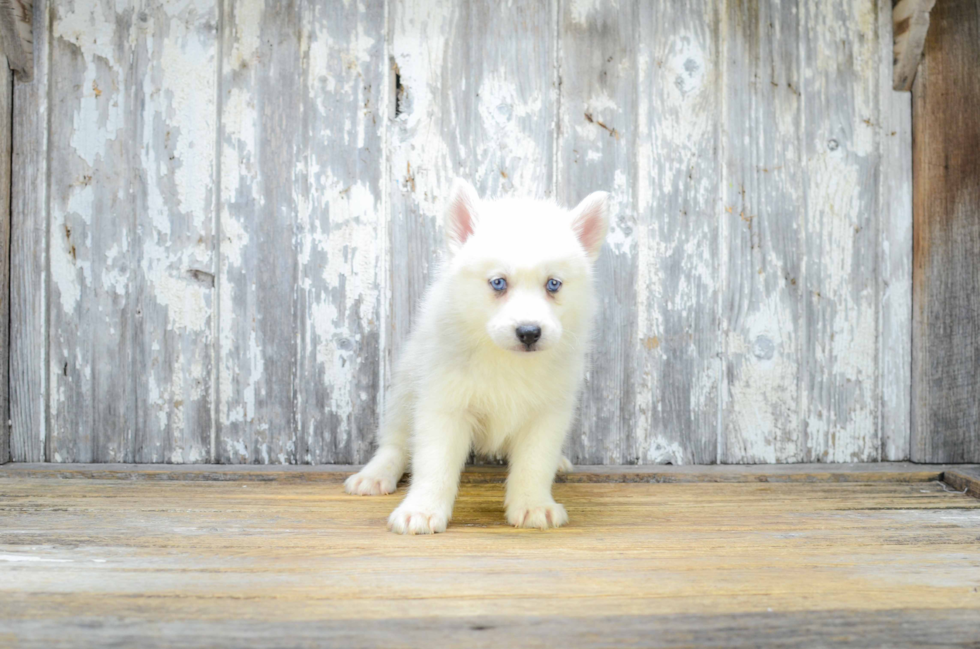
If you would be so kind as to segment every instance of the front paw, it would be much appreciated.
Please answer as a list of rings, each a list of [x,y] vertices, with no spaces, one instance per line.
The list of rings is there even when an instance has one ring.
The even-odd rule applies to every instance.
[[[386,495],[394,492],[397,485],[397,478],[389,472],[379,471],[369,466],[361,471],[347,478],[344,484],[345,490],[348,494],[357,495]]]
[[[388,530],[399,534],[432,534],[445,532],[450,518],[449,514],[440,508],[419,503],[412,503],[406,500],[389,516],[387,526]]]
[[[528,528],[547,529],[551,527],[560,527],[568,522],[567,512],[561,504],[552,501],[541,504],[531,504],[525,503],[508,506],[506,513],[507,521],[512,525],[519,528]]]

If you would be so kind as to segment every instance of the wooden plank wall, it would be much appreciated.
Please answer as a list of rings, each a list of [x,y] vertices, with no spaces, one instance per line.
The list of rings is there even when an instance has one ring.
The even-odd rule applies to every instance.
[[[980,122],[977,118],[980,96],[980,4],[971,0],[940,0],[933,9],[923,59],[913,85],[914,127],[914,274],[912,444],[911,459],[926,462],[980,462],[980,261]]]
[[[612,191],[614,215],[598,273],[601,304],[596,350],[568,451],[574,462],[599,464],[903,460],[909,453],[911,207],[909,102],[891,89],[891,8],[871,0],[585,2],[366,0],[339,2],[251,0],[149,0],[118,6],[109,0],[78,0],[53,6],[38,1],[35,80],[15,88],[14,196],[13,295],[12,419],[14,460],[76,462],[358,463],[369,458],[388,379],[443,241],[437,217],[452,177],[466,175],[486,195],[531,194],[573,204],[595,188]]]
[[[12,98],[12,74],[5,56],[0,51],[0,464],[6,463],[10,458],[9,396],[9,332],[10,310],[9,272],[10,266],[10,197]]]

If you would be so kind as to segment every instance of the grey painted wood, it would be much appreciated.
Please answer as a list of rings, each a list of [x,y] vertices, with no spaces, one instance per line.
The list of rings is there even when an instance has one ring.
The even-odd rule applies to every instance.
[[[561,94],[556,198],[565,205],[574,205],[590,192],[602,189],[610,192],[610,228],[596,267],[597,312],[602,314],[597,320],[591,357],[578,418],[568,443],[568,456],[575,464],[636,463],[638,451],[633,424],[634,392],[633,357],[641,347],[636,339],[637,301],[638,239],[643,237],[652,215],[639,214],[635,203],[636,157],[643,144],[637,112],[637,98],[648,86],[636,78],[640,41],[655,35],[641,32],[651,24],[640,19],[640,7],[636,2],[617,6],[601,3],[587,7],[562,2],[558,25],[559,62]]]
[[[5,56],[0,52],[0,464],[6,463],[10,459],[9,392],[9,342],[10,296],[9,272],[10,266],[10,207],[12,100],[12,75]]]
[[[724,47],[726,95],[722,149],[724,153],[720,241],[722,300],[720,332],[724,347],[724,403],[719,436],[719,462],[800,462],[806,457],[800,426],[800,385],[801,265],[806,252],[800,245],[800,208],[804,203],[802,141],[800,129],[803,108],[800,89],[806,84],[799,41],[801,17],[797,3],[763,2],[726,4]]]
[[[14,108],[12,141],[10,289],[11,293],[10,364],[11,455],[13,461],[45,461],[46,415],[47,322],[46,318],[47,264],[48,112],[48,35],[45,29],[37,29],[34,41],[34,74],[31,82],[15,81],[13,96]],[[34,4],[34,25],[48,25],[50,11],[47,0],[37,0]]]
[[[37,81],[16,84],[12,223],[11,414],[13,459],[92,462],[357,463],[370,456],[388,379],[442,243],[439,216],[451,178],[465,175],[486,195],[533,194],[573,204],[594,189],[613,192],[612,228],[597,269],[601,304],[596,350],[568,453],[577,463],[736,463],[905,459],[909,453],[910,317],[910,120],[907,100],[890,92],[890,34],[885,3],[802,0],[780,3],[524,3],[500,11],[494,4],[381,0],[354,2],[150,2],[120,7],[98,0],[76,0],[50,9],[38,3]]]
[[[135,461],[190,463],[210,461],[213,429],[213,332],[215,313],[215,156],[218,47],[218,5],[212,0],[198,0],[180,3],[149,0],[142,3],[136,17],[135,118],[138,148],[133,164],[136,175],[134,219],[137,257],[130,274],[135,310],[133,338],[136,421],[133,427]]]
[[[215,114],[216,13],[213,3],[165,4],[150,2],[118,9],[106,4],[81,2],[57,6],[51,22],[51,96],[63,99],[52,104],[50,174],[50,362],[48,459],[52,461],[94,461],[197,462],[209,460],[211,405],[211,310],[213,286],[212,233],[214,125],[207,117]]]
[[[370,457],[378,425],[383,386],[382,362],[383,330],[387,309],[385,185],[384,138],[389,75],[385,36],[385,8],[383,0],[362,1],[350,4],[310,2],[305,8],[304,23],[310,31],[309,67],[304,99],[306,153],[305,206],[300,213],[300,284],[296,302],[300,336],[297,458],[304,462],[366,462]],[[344,63],[338,71],[336,61]]]
[[[369,460],[376,431],[382,388],[382,333],[386,307],[385,245],[384,183],[384,135],[389,75],[385,39],[385,8],[382,0],[370,0],[350,4],[310,2],[304,8],[304,27],[310,32],[305,93],[302,99],[304,115],[305,165],[300,178],[305,185],[299,218],[300,278],[296,303],[300,340],[298,373],[299,385],[297,457],[303,462],[363,462]]]
[[[136,222],[138,178],[133,169],[139,152],[136,95],[135,11],[129,9],[118,12],[110,5],[77,2],[51,6],[49,101],[50,118],[49,129],[49,288],[47,303],[50,332],[48,343],[48,415],[47,460],[57,462],[132,461],[135,456],[136,392],[135,358],[136,290],[129,277],[138,263]]]
[[[216,456],[222,462],[360,462],[368,459],[376,427],[381,378],[380,367],[383,306],[384,227],[382,194],[384,106],[388,76],[385,55],[384,4],[374,1],[350,3],[225,2],[225,28],[222,52],[221,179],[219,426]]]
[[[915,188],[914,195],[912,432],[911,459],[918,462],[937,458],[954,462],[977,461],[980,457],[980,266],[980,124],[975,117],[980,99],[980,79],[977,74],[977,62],[980,58],[980,6],[967,0],[943,0],[934,7],[923,59],[913,87],[914,167]]]
[[[725,84],[721,60],[720,3],[707,1],[682,3],[639,3],[638,65],[637,150],[635,189],[637,216],[637,245],[636,334],[630,342],[630,353],[635,355],[636,406],[634,419],[626,424],[638,430],[632,458],[642,463],[711,463],[716,461],[720,405],[719,283],[719,224],[721,168],[719,150]]]
[[[220,180],[219,308],[218,439],[214,457],[220,462],[235,463],[295,461],[298,343],[295,331],[295,304],[298,269],[295,239],[299,209],[297,191],[297,163],[303,155],[300,128],[303,123],[299,98],[304,78],[301,61],[301,8],[297,3],[229,2],[223,2],[224,27],[221,53]]]
[[[892,11],[889,2],[878,2],[879,66],[879,113],[880,125],[877,130],[879,150],[878,210],[879,244],[877,297],[880,302],[878,352],[880,402],[879,431],[880,459],[886,461],[909,460],[911,432],[912,334],[912,158],[911,154],[912,126],[911,95],[893,90],[891,82],[892,28]]]
[[[803,173],[804,199],[800,225],[800,249],[804,256],[800,280],[803,315],[799,333],[801,344],[801,424],[804,436],[804,458],[808,461],[848,462],[878,460],[877,425],[877,360],[876,249],[878,240],[876,202],[878,74],[877,18],[871,3],[857,4],[840,0],[817,2],[801,2],[801,45],[803,69],[801,137],[806,166]]]

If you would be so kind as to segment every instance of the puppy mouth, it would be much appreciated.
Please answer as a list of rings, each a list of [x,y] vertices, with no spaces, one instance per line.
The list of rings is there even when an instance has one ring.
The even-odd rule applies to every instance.
[[[538,342],[530,344],[520,344],[509,348],[511,352],[522,355],[534,353],[542,351],[542,348]]]

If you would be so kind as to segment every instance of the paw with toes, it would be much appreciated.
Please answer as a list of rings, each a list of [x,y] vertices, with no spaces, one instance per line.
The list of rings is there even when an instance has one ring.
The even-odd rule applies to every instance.
[[[388,530],[400,534],[432,534],[445,532],[448,524],[449,516],[435,507],[421,506],[409,503],[402,503],[389,517],[387,526]]]
[[[553,502],[536,505],[524,504],[507,507],[507,519],[510,524],[519,528],[528,528],[547,529],[553,527],[560,527],[568,522],[568,517],[565,508],[560,503]]]
[[[396,479],[389,475],[384,475],[366,470],[362,471],[347,478],[344,484],[346,493],[354,495],[386,495],[394,492],[397,485]]]

